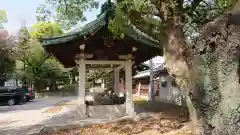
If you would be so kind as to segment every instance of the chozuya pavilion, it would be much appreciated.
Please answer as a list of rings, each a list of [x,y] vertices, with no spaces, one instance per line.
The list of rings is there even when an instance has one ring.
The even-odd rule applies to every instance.
[[[132,100],[132,73],[133,67],[137,66],[141,63],[152,58],[153,57],[162,53],[158,42],[148,36],[132,25],[124,27],[124,37],[121,39],[112,38],[114,34],[110,32],[108,28],[109,17],[112,10],[113,3],[106,2],[108,8],[95,20],[86,25],[83,28],[75,30],[62,36],[55,37],[43,38],[39,39],[46,51],[51,54],[55,56],[66,68],[70,68],[79,65],[79,75],[78,100],[79,104],[85,112],[85,103],[84,99],[85,95],[85,72],[88,67],[95,64],[110,64],[115,65],[114,70],[114,81],[115,79],[114,88],[115,92],[118,93],[119,85],[119,70],[125,68],[125,77],[126,99],[125,105],[126,109],[126,114],[132,116],[134,113],[134,108]]]

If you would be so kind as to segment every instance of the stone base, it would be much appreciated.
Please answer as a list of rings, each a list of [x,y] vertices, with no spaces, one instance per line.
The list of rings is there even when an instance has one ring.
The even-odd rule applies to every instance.
[[[134,104],[132,103],[127,103],[125,104],[126,108],[126,114],[131,117],[135,117],[136,116],[136,112],[134,110]]]
[[[124,105],[100,105],[96,106],[88,106],[87,111],[89,115],[88,116],[92,118],[115,118],[122,117],[126,114],[125,111],[126,110]]]
[[[79,115],[86,115],[86,104],[79,104],[77,107],[77,111]]]

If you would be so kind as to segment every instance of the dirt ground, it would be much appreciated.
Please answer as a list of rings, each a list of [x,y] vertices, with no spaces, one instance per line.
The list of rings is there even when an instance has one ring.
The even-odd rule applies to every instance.
[[[114,123],[94,125],[83,128],[63,130],[57,131],[51,131],[39,134],[40,135],[192,135],[189,129],[189,125],[188,118],[186,117],[180,116],[180,107],[169,104],[163,103],[148,103],[144,101],[139,100],[135,102],[136,106],[143,108],[144,108],[145,112],[141,112],[137,115],[147,114],[149,116],[143,118],[139,117],[139,119],[134,121],[135,120],[125,120],[118,122]]]
[[[149,121],[140,121],[136,122],[132,121],[124,121],[117,123],[108,124],[102,125],[95,125],[79,129],[73,129],[58,131],[51,132],[40,134],[43,135],[192,135],[189,129],[186,127],[173,120],[162,120],[159,122],[156,120],[153,121],[149,119]]]

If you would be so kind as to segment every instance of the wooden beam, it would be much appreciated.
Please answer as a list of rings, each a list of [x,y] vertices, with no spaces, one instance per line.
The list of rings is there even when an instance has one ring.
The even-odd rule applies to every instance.
[[[132,58],[132,54],[127,54],[129,55],[120,55],[118,56],[120,60],[121,59],[127,60],[131,58]]]
[[[121,65],[119,66],[114,69],[119,70],[126,67],[125,66],[125,65]]]
[[[100,60],[85,60],[85,64],[97,64],[101,65],[102,63],[102,65],[107,64],[113,64],[118,65],[122,65],[126,63],[126,61],[114,61]]]
[[[106,69],[111,70],[112,70],[112,68],[106,67],[85,67],[89,70],[93,70],[91,69],[96,70],[108,70]]]
[[[84,54],[84,57],[85,58],[90,59],[88,58],[93,58],[93,54]],[[76,54],[76,59],[80,59],[82,56],[83,58],[83,56],[80,55],[82,54]]]

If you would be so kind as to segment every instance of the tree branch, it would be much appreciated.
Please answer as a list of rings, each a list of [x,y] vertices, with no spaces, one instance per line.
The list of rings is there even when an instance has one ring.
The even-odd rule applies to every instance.
[[[64,0],[65,8],[65,12],[68,13],[68,11],[67,0]]]
[[[163,9],[162,8],[162,1],[160,0],[151,0],[151,3],[157,7],[155,8],[157,8],[159,13],[158,17],[160,17],[160,18],[164,24],[166,21]]]
[[[37,66],[41,66],[46,60],[50,58],[50,55],[46,54],[38,63]]]
[[[152,5],[148,6],[152,9],[149,9],[152,11],[146,11],[144,10],[144,6],[145,6],[147,5],[143,4],[140,9],[141,9],[140,12],[142,14],[146,14],[147,15],[152,14],[150,15],[156,16],[160,18],[161,18],[161,13],[160,15],[159,11],[157,11],[156,7],[152,7],[156,5]],[[145,0],[144,3],[148,1],[149,0]]]
[[[142,11],[138,13],[144,15],[149,15],[150,14],[154,16],[156,16],[160,18],[161,18],[161,15],[159,13],[155,12]]]

